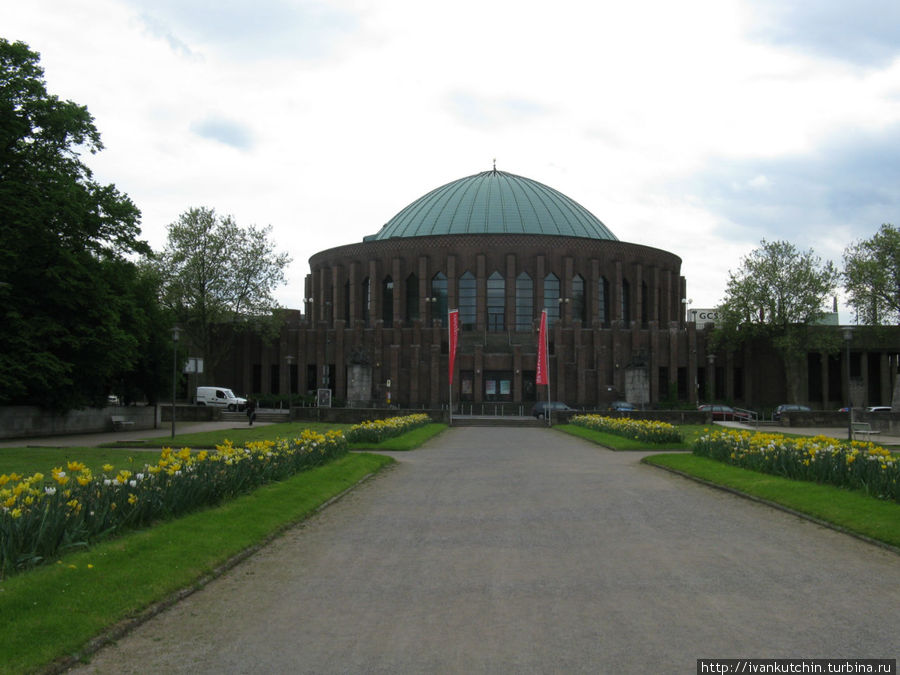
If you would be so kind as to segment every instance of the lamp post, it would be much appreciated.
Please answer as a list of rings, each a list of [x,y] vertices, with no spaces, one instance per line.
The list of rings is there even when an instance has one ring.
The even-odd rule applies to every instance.
[[[177,342],[178,344],[180,330],[177,325],[172,327],[173,351],[173,374],[172,391],[171,436],[173,439],[175,435],[175,407],[176,391],[177,369]]]
[[[853,334],[853,330],[850,326],[843,329],[843,336],[846,348],[846,355],[847,391],[846,395],[848,414],[848,441],[853,441],[853,431],[852,429],[853,417],[850,376],[851,378],[850,359],[850,344]]]
[[[692,299],[686,298],[682,298],[681,302],[684,306],[684,321],[687,323],[689,320],[689,307],[692,302]]]

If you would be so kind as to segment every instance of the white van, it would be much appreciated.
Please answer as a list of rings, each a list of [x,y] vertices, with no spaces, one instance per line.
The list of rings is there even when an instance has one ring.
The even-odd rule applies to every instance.
[[[247,399],[238,397],[228,388],[209,386],[199,386],[196,391],[195,404],[203,406],[213,406],[225,408],[229,411],[243,411],[247,403]]]

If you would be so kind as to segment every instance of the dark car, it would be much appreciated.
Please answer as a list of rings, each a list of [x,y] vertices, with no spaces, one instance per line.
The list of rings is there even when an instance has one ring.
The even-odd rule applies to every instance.
[[[532,407],[531,415],[538,419],[543,419],[546,415],[549,405],[550,414],[562,412],[575,412],[574,409],[562,402],[554,401],[539,401]]]
[[[773,413],[773,420],[779,421],[784,413],[797,412],[807,412],[811,410],[811,408],[807,406],[795,404],[784,404],[776,407]]]
[[[636,407],[632,404],[626,401],[613,401],[609,406],[608,410],[613,411],[628,412],[636,410]]]
[[[744,411],[737,410],[730,406],[719,404],[706,404],[698,406],[698,410],[711,414],[712,420],[729,421],[749,421],[751,418],[750,414]]]

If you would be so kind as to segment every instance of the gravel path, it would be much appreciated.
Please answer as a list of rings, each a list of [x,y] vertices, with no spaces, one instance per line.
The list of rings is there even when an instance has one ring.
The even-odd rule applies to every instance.
[[[416,452],[396,454],[401,464],[367,483],[220,578],[95,656],[91,664],[71,672],[103,673],[694,673],[700,657],[895,658],[900,654],[900,558],[894,554],[773,509],[723,493],[639,463],[640,453],[614,453],[551,430],[454,428]]]

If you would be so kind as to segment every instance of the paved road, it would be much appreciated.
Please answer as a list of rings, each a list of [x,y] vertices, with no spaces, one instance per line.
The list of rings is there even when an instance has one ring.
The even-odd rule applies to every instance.
[[[699,657],[896,658],[900,653],[900,557],[800,519],[638,463],[639,453],[613,453],[551,430],[455,428],[417,452],[397,454],[401,464],[364,485],[216,581],[98,655],[77,673],[694,673]]]

